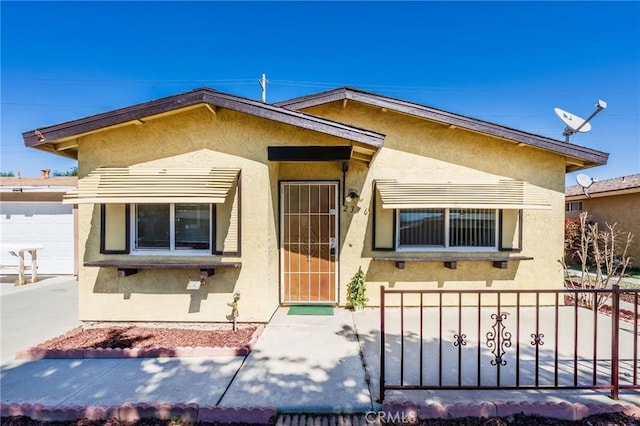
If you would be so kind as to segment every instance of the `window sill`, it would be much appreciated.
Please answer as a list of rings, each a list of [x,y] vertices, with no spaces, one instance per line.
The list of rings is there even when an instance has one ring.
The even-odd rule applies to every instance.
[[[508,262],[528,260],[533,260],[533,257],[519,256],[508,257],[500,256],[485,256],[479,257],[457,256],[417,257],[402,257],[398,256],[394,257],[373,257],[373,261],[394,261],[397,269],[405,269],[405,262],[442,262],[447,269],[457,269],[457,262],[492,262],[494,267],[500,269],[507,269],[508,265]]]
[[[142,249],[134,249],[128,254],[132,256],[171,256],[175,257],[188,256],[210,256],[212,251],[208,249],[204,250],[172,250],[174,251],[166,250]]]
[[[399,246],[394,250],[399,253],[450,253],[454,255],[462,253],[494,253],[499,250],[497,246],[487,247],[455,247],[433,246]]]
[[[83,263],[85,267],[112,267],[117,268],[118,274],[118,279],[135,274],[140,270],[147,269],[196,269],[200,270],[200,278],[205,279],[210,276],[214,275],[215,269],[220,268],[240,268],[243,263],[239,262],[201,261],[197,261],[185,259],[174,259],[168,260],[164,259],[152,260],[147,259],[143,260],[134,260],[124,259],[122,260],[111,260],[91,261]]]

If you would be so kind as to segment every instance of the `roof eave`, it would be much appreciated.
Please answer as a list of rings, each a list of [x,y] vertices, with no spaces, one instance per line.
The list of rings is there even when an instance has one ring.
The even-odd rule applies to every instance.
[[[495,137],[564,155],[567,159],[566,171],[570,172],[606,164],[608,160],[608,153],[576,145],[572,145],[562,141],[529,133],[488,122],[409,102],[362,91],[347,87],[343,87],[338,89],[305,96],[273,104],[275,105],[294,110],[299,110],[333,102],[347,100],[355,101],[374,106],[388,109],[451,126]]]
[[[106,129],[129,124],[142,124],[141,120],[168,112],[177,111],[204,105],[229,109],[326,134],[378,148],[384,144],[384,134],[358,128],[307,114],[235,96],[229,95],[209,89],[198,89],[193,91],[143,103],[71,121],[29,131],[22,134],[25,145],[72,158],[77,158],[77,151],[73,149],[57,150],[55,143]]]

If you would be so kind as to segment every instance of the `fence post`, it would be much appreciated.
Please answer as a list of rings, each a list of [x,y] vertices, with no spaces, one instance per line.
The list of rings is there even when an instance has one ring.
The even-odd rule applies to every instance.
[[[379,401],[381,404],[384,400],[385,386],[385,288],[383,284],[380,287],[380,366],[379,389]]]
[[[612,316],[611,361],[612,365],[611,370],[611,398],[615,400],[619,399],[618,393],[619,389],[619,337],[620,315],[620,309],[619,305],[620,291],[619,284],[612,284]]]

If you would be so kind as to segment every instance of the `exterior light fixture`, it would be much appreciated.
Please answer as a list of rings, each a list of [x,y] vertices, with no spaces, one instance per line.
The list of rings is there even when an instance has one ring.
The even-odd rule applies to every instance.
[[[354,190],[353,189],[349,190],[348,194],[345,199],[346,203],[350,203],[359,198],[359,194]]]

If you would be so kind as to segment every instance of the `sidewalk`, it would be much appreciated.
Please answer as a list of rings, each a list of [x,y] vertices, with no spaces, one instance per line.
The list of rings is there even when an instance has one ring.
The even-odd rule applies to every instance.
[[[265,329],[251,354],[245,357],[118,359],[50,359],[7,362],[0,370],[2,403],[39,403],[50,407],[103,405],[120,406],[128,402],[156,404],[160,403],[187,404],[216,407],[271,407],[281,412],[334,413],[378,411],[384,408],[377,400],[379,367],[378,356],[379,337],[378,333],[379,309],[371,308],[357,314],[339,307],[333,316],[287,316],[288,308],[279,308]],[[484,403],[495,408],[495,401],[511,401],[530,404],[541,403],[601,404],[610,407],[617,404],[640,406],[640,391],[621,392],[619,401],[610,400],[607,391],[532,391],[528,390],[506,391],[388,391],[384,407],[392,407],[395,402],[412,402],[420,406],[459,404],[469,408]]]

